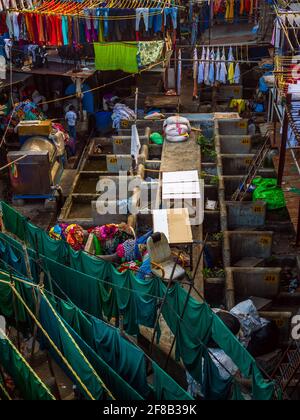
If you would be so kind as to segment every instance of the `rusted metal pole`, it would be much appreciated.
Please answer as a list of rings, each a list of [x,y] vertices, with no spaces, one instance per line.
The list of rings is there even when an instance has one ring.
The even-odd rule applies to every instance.
[[[280,188],[282,185],[284,171],[286,155],[286,149],[288,137],[288,128],[289,122],[287,113],[288,111],[288,106],[290,105],[291,101],[291,96],[289,93],[287,96],[287,103],[286,103],[284,119],[283,124],[283,129],[282,133],[280,151],[279,162],[278,173],[277,184]]]

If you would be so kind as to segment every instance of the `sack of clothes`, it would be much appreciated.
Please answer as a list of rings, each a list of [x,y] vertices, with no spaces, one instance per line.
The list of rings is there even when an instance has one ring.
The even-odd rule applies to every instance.
[[[164,131],[164,135],[167,141],[171,142],[175,142],[175,143],[187,141],[189,139],[189,135],[191,131],[191,127],[188,119],[185,118],[180,116],[174,116],[166,119],[163,126]]]

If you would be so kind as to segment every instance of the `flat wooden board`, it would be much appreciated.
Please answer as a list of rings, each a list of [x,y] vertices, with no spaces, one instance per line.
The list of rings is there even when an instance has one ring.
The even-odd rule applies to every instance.
[[[170,244],[177,244],[192,243],[193,241],[192,232],[189,217],[188,209],[185,208],[181,209],[175,209],[153,210],[153,219],[154,231],[161,232],[165,234]]]

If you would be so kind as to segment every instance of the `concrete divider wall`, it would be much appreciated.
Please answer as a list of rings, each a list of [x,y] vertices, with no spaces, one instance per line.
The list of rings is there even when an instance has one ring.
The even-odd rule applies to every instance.
[[[243,227],[256,228],[262,227],[265,225],[266,213],[266,203],[261,201],[256,202],[228,202],[226,203],[228,222],[228,229],[245,228]]]
[[[119,154],[115,155],[113,154],[111,155],[107,155],[106,157],[107,169],[109,172],[113,172],[117,173],[121,171],[129,171],[132,167],[132,158],[130,154],[119,155]],[[138,164],[145,164],[145,162],[148,158],[148,147],[147,145],[143,145],[141,149],[140,155],[138,157]]]
[[[278,296],[280,285],[281,267],[259,267],[251,266],[251,257],[264,260],[272,255],[272,232],[258,231],[232,231],[228,229],[238,229],[250,224],[251,228],[263,228],[265,217],[265,206],[260,203],[244,202],[231,202],[231,197],[245,175],[253,155],[237,154],[222,155],[222,136],[242,136],[247,134],[247,120],[241,120],[233,121],[215,120],[215,144],[217,155],[217,168],[219,180],[219,197],[221,230],[223,234],[223,246],[222,250],[225,273],[225,288],[226,306],[229,311],[237,303],[252,296],[272,299]],[[233,265],[243,259],[248,259],[250,267],[234,267]],[[226,152],[231,151],[227,148]]]
[[[131,155],[131,136],[113,136],[112,138],[113,154],[121,154],[119,155],[127,154]],[[148,147],[149,141],[149,137],[147,136],[139,136],[139,138],[141,145],[147,145]]]
[[[226,175],[236,175],[245,174],[254,156],[254,154],[230,154],[225,155],[220,156],[222,160],[223,174]]]
[[[247,135],[248,133],[248,120],[246,119],[226,119],[222,120],[218,120],[219,132],[218,134],[221,136],[226,135]]]
[[[272,253],[272,244],[273,232],[269,232],[265,231],[261,232],[251,231],[227,231],[223,234],[228,237],[230,248],[230,262],[231,266],[235,265],[238,261],[244,258],[254,258],[265,259],[271,257]]]
[[[265,268],[251,267],[251,270],[247,267],[243,268],[237,267],[238,268],[231,267],[226,269],[228,291],[233,290],[234,292],[234,300],[239,301],[247,299],[251,296],[254,296],[269,299],[276,298],[279,292],[281,268],[271,268],[267,267]]]
[[[223,154],[249,154],[251,150],[252,146],[251,136],[249,135],[228,135],[224,136],[220,136],[220,140],[221,152]]]

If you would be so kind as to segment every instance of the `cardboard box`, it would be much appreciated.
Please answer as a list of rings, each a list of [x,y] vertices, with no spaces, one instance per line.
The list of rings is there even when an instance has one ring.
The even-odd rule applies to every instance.
[[[33,120],[35,121],[21,121],[18,125],[18,134],[21,136],[32,136],[39,135],[46,136],[48,137],[51,131],[51,120],[37,121]]]

